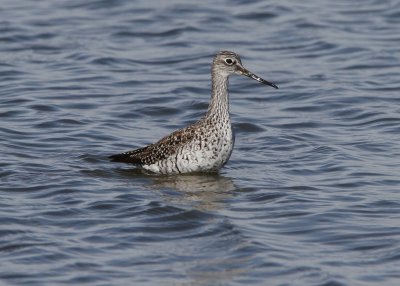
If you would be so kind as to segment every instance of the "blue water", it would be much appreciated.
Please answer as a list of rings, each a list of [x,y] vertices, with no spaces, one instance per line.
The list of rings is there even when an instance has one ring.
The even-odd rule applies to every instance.
[[[2,0],[0,8],[0,285],[358,285],[400,285],[400,2],[395,0],[335,1],[130,1],[126,0],[56,1],[20,1]],[[279,85],[278,91],[244,77],[232,77],[230,81],[231,111],[236,133],[236,144],[230,162],[216,175],[162,176],[145,174],[132,166],[108,162],[107,155],[144,146],[179,128],[196,121],[207,109],[210,91],[210,65],[213,55],[220,50],[233,50],[241,55],[244,66],[258,75]]]

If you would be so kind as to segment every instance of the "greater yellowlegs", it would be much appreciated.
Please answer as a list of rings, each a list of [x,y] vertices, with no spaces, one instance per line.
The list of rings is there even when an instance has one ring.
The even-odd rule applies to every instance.
[[[211,74],[212,74],[212,85],[211,100],[206,114],[199,120],[195,123],[184,128],[176,131],[157,142],[142,148],[110,156],[110,160],[114,161],[134,164],[155,173],[170,174],[197,172],[213,172],[219,170],[228,160],[231,154],[234,143],[234,137],[231,124],[229,111],[228,80],[229,75],[234,74],[244,75],[259,82],[278,89],[276,85],[257,76],[243,67],[240,57],[235,53],[227,51],[221,51],[213,59]]]

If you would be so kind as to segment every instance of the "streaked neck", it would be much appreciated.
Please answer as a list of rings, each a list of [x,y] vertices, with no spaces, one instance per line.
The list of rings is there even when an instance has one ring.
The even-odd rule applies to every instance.
[[[219,73],[212,70],[212,87],[210,104],[208,109],[207,116],[213,116],[211,115],[221,116],[225,116],[229,117],[229,106],[228,83],[228,76]]]

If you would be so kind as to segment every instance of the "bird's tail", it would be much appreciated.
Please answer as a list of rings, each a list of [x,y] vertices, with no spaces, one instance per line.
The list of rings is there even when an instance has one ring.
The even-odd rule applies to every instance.
[[[139,158],[137,158],[128,152],[124,153],[122,153],[109,156],[109,159],[114,162],[119,162],[135,164],[141,164],[141,162]]]

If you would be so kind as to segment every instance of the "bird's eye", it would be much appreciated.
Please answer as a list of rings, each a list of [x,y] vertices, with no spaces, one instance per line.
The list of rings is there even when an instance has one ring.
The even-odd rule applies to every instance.
[[[224,61],[229,65],[231,65],[235,63],[235,61],[229,58],[228,58]]]

